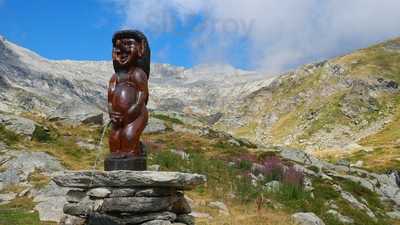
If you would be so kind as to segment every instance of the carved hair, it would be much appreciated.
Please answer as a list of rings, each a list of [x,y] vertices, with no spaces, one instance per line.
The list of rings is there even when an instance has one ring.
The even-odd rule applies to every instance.
[[[128,38],[132,38],[139,43],[144,43],[144,49],[142,57],[137,61],[137,66],[143,70],[147,75],[147,78],[149,78],[150,72],[150,61],[151,53],[147,38],[146,37],[141,31],[135,30],[122,30],[115,33],[114,34],[112,40],[113,46],[115,46],[117,40],[119,39]]]

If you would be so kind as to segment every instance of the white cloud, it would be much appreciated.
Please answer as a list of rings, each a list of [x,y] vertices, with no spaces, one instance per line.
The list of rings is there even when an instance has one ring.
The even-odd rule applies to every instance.
[[[183,24],[194,15],[202,15],[206,26],[193,28],[199,33],[189,37],[194,51],[201,62],[220,60],[235,61],[229,57],[237,57],[237,54],[231,54],[237,48],[248,57],[251,66],[270,71],[278,71],[292,68],[301,64],[323,59],[347,52],[380,41],[396,36],[400,36],[400,0],[253,0],[113,0],[114,4],[122,11],[125,19],[125,26],[133,26],[156,33],[173,32],[177,22]],[[248,43],[246,51],[238,47],[240,40]]]

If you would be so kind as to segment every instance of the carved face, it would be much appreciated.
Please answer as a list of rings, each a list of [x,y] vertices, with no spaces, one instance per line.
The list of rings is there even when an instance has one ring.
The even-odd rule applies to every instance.
[[[114,47],[113,45],[112,56],[114,64],[114,65],[120,68],[125,68],[134,65],[135,62],[141,57],[142,57],[142,48],[141,44],[136,41],[135,39],[131,38],[124,38],[116,40]]]

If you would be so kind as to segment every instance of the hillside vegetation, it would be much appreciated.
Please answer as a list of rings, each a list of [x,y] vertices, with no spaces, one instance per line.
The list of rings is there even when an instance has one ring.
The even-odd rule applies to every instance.
[[[393,153],[399,148],[399,139],[398,132],[400,101],[400,38],[357,51],[353,53],[330,60],[308,65],[283,75],[267,86],[256,91],[249,95],[242,101],[240,110],[228,113],[216,126],[222,130],[228,130],[235,135],[241,136],[264,145],[285,145],[312,151],[340,151],[348,153],[354,150],[355,144],[380,150],[377,154],[367,154],[362,159],[368,160],[368,155],[375,158],[389,154],[395,159],[397,155]],[[235,124],[226,119],[232,117],[239,118],[240,123]],[[395,162],[388,162],[387,167],[395,166]],[[358,150],[363,149],[359,145]]]

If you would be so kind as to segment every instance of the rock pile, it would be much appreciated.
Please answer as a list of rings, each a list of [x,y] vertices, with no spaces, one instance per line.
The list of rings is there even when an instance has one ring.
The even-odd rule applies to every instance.
[[[174,172],[140,171],[80,171],[76,172],[64,172],[58,175],[53,178],[54,182],[60,186],[71,188],[67,195],[67,199],[68,203],[64,206],[64,213],[67,214],[62,220],[60,224],[67,225],[101,224],[118,225],[129,225],[133,224],[152,225],[194,225],[194,221],[193,217],[189,215],[191,208],[185,198],[183,191],[191,189],[206,182],[206,177],[202,175]]]

